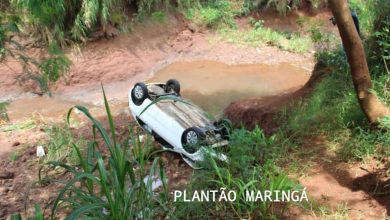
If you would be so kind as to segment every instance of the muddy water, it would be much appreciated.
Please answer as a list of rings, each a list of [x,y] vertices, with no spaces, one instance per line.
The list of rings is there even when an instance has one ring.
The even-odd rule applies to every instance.
[[[309,79],[310,73],[307,69],[300,68],[298,64],[284,63],[270,65],[266,64],[228,65],[220,62],[208,61],[192,61],[190,62],[177,62],[169,65],[153,74],[149,79],[141,79],[137,76],[127,80],[103,85],[107,96],[110,100],[112,112],[117,113],[127,111],[127,97],[128,91],[137,81],[158,82],[165,82],[169,79],[174,78],[180,81],[182,90],[182,95],[212,114],[220,113],[230,102],[244,98],[255,96],[264,96],[280,94],[298,89]],[[54,93],[53,97],[34,97],[19,99],[9,104],[8,111],[11,122],[25,119],[30,117],[36,113],[46,117],[57,118],[65,116],[67,111],[73,106],[77,104],[86,106],[96,115],[100,115],[104,113],[102,104],[103,100],[101,86],[94,88],[72,88],[70,92]]]
[[[307,82],[311,73],[307,70],[299,67],[298,64],[284,63],[270,65],[264,64],[232,65],[211,61],[196,61],[194,62],[178,62],[170,65],[156,73],[148,82],[165,82],[169,79],[174,78],[180,81],[183,97],[190,99],[207,111],[214,114],[219,112],[233,101],[254,96],[264,96],[281,94],[299,89]]]
[[[43,115],[41,116],[45,117],[56,117],[65,116],[70,108],[78,104],[86,106],[91,106],[86,103],[67,101],[62,99],[59,97],[36,96],[38,97],[32,97],[21,99],[11,102],[7,109],[8,115],[11,121],[23,120],[28,118],[35,114]]]

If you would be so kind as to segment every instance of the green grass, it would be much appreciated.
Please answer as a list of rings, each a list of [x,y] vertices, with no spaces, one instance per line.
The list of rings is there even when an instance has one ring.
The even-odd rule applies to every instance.
[[[321,219],[326,220],[345,220],[350,219],[349,214],[349,210],[350,210],[347,204],[346,203],[342,203],[342,204],[337,205],[336,209],[332,209],[327,207],[319,207],[319,211]]]
[[[53,124],[48,126],[44,129],[49,139],[43,144],[47,149],[47,155],[45,159],[46,162],[53,161],[57,161],[66,162],[67,164],[74,165],[78,164],[80,162],[76,151],[73,146],[75,145],[82,150],[86,148],[86,141],[81,137],[75,138],[74,134],[68,125],[64,124]]]
[[[19,153],[15,151],[12,151],[9,156],[9,159],[12,161],[16,161],[19,157]]]
[[[223,1],[209,1],[208,3],[187,9],[184,14],[185,14],[186,18],[194,22],[197,26],[209,28],[214,29],[218,29],[226,27],[232,28],[236,28],[235,16],[239,13],[236,11],[233,3],[229,1]]]
[[[312,47],[310,38],[303,36],[301,36],[297,33],[287,34],[273,30],[269,28],[260,27],[253,29],[246,30],[242,30],[226,29],[220,30],[216,41],[224,40],[230,43],[239,44],[243,45],[250,46],[270,45],[278,47],[283,50],[298,53],[305,53],[309,51]]]
[[[244,199],[244,195],[246,191],[281,190],[302,190],[301,186],[290,179],[282,169],[277,164],[277,158],[279,158],[279,147],[274,137],[266,137],[263,133],[261,129],[257,128],[251,132],[244,129],[235,130],[231,135],[231,140],[227,154],[229,158],[229,163],[218,162],[209,157],[208,169],[201,170],[195,173],[190,183],[186,190],[191,194],[196,190],[210,190],[223,188],[227,192],[231,190],[237,192],[237,198],[235,201],[221,202],[197,202],[190,205],[182,201],[176,203],[176,214],[179,219],[194,218],[200,219],[221,218],[225,219],[276,218],[283,216],[284,212],[291,203],[287,202],[283,203],[280,206],[273,202],[251,202]],[[271,197],[275,199],[275,193]]]
[[[0,102],[0,124],[1,126],[2,122],[8,122],[9,120],[9,118],[7,112],[7,106],[10,104],[7,102]]]
[[[164,23],[167,19],[166,13],[163,11],[157,11],[152,13],[151,12],[151,17],[153,21],[161,23]]]
[[[0,132],[7,132],[14,131],[25,130],[29,130],[35,128],[37,126],[34,121],[35,120],[29,119],[26,120],[21,122],[15,123],[8,125],[6,125],[2,127],[0,127]]]
[[[299,137],[322,135],[326,137],[329,144],[338,154],[342,158],[346,160],[363,160],[371,157],[384,158],[388,157],[390,152],[390,136],[389,130],[385,130],[371,129],[358,103],[352,81],[348,66],[342,51],[335,51],[331,52],[322,52],[317,55],[317,59],[326,66],[332,68],[332,72],[327,75],[315,88],[313,92],[307,100],[296,104],[295,108],[289,111],[288,116],[281,121],[286,121],[284,129]],[[385,103],[389,104],[390,97],[387,77],[374,77],[375,90],[378,95]],[[386,123],[386,119],[383,120],[384,127]]]

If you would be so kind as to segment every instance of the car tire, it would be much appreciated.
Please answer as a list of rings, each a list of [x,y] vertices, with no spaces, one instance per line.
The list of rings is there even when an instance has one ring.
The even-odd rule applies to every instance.
[[[192,154],[199,150],[199,148],[200,148],[204,138],[204,135],[200,129],[196,127],[192,127],[187,129],[183,132],[182,139],[182,144],[185,151]]]
[[[131,94],[132,100],[134,103],[134,104],[138,106],[142,104],[145,99],[149,97],[147,86],[143,83],[136,83],[132,90]]]
[[[180,95],[180,84],[178,80],[174,79],[171,79],[166,82],[166,86],[165,93],[166,91],[168,93],[172,91],[179,95]]]

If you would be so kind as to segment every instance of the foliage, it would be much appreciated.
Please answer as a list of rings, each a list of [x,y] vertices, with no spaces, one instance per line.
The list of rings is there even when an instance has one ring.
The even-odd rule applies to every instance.
[[[80,1],[72,0],[60,0],[56,1],[46,0],[14,0],[13,5],[25,15],[23,19],[27,27],[31,28],[32,32],[36,34],[46,43],[56,43],[62,46],[68,44],[73,41],[80,42],[85,42],[90,34],[97,29],[101,29],[105,31],[107,25],[111,23],[118,27],[123,27],[123,23],[129,20],[123,9],[130,6],[133,2],[137,7],[138,18],[142,18],[146,15],[162,7],[168,8],[170,2],[167,0],[84,0]]]
[[[21,122],[15,123],[14,123],[1,127],[0,128],[0,132],[7,132],[14,131],[27,130],[32,129],[36,127],[36,123],[33,120],[29,119]]]
[[[210,165],[209,169],[196,172],[187,189],[188,194],[192,194],[196,190],[205,190],[222,189],[227,192],[231,190],[237,192],[237,198],[235,201],[219,202],[210,202],[194,203],[190,206],[182,201],[175,202],[177,217],[181,219],[191,218],[204,219],[216,218],[233,219],[280,218],[283,214],[285,209],[290,203],[282,203],[285,205],[281,208],[275,206],[275,203],[267,201],[261,202],[260,201],[254,202],[249,201],[244,198],[245,191],[284,190],[301,190],[300,186],[288,178],[287,176],[275,163],[277,147],[274,145],[275,141],[274,137],[266,138],[261,129],[257,128],[251,132],[244,129],[236,130],[230,136],[231,140],[228,153],[229,163],[223,163],[219,164],[211,158],[208,158]],[[273,194],[271,198],[275,199],[277,195]],[[203,210],[201,213],[197,210]]]
[[[7,102],[0,102],[0,125],[2,125],[4,123],[9,121],[9,118],[7,112],[7,106],[10,104]]]
[[[75,138],[74,135],[68,125],[54,124],[45,128],[45,132],[48,136],[47,147],[47,155],[45,159],[46,162],[53,161],[57,161],[64,162],[68,164],[73,165],[79,164],[80,161],[78,160],[77,153],[73,146],[75,145],[82,149],[86,149],[86,143],[81,137]]]
[[[50,96],[50,85],[58,80],[62,76],[68,72],[71,62],[66,56],[60,48],[55,44],[50,44],[48,48],[48,55],[40,60],[37,60],[24,54],[23,50],[17,52],[16,57],[22,65],[23,69],[23,73],[18,77],[21,83],[31,79],[37,82],[41,91],[40,90],[40,94],[49,93]]]
[[[141,17],[158,9],[158,7],[165,6],[167,9],[170,3],[169,0],[139,0],[137,1],[138,9],[138,16],[142,16]],[[131,3],[132,0],[130,0]]]
[[[155,11],[157,12],[153,12],[151,15],[153,21],[154,19],[154,21],[162,23],[166,21],[167,18],[165,12],[161,11]]]
[[[249,12],[263,9],[264,10],[273,10],[277,11],[280,15],[285,15],[292,11],[297,10],[301,5],[301,0],[245,0],[243,6],[243,11],[245,15],[249,14]],[[316,10],[317,10],[326,6],[326,4],[327,0],[311,0],[309,1],[311,9]]]
[[[223,27],[236,28],[236,24],[234,18],[238,13],[234,8],[232,3],[229,1],[222,0],[224,1],[208,1],[208,3],[204,4],[188,9],[186,16],[188,19],[193,20],[196,25],[209,28],[219,28]]]
[[[382,157],[386,157],[386,152],[389,152],[390,143],[389,134],[378,130],[371,130],[369,125],[357,101],[345,55],[342,49],[334,51],[324,51],[317,54],[317,60],[324,66],[332,68],[332,70],[315,88],[309,99],[300,103],[296,103],[297,107],[289,113],[288,119],[282,119],[287,121],[285,129],[299,136],[314,135],[325,135],[328,139],[329,144],[335,146],[337,151],[343,159],[364,159],[371,156]],[[390,101],[389,88],[384,84],[388,82],[388,77],[373,78],[376,92],[383,100]]]
[[[21,47],[20,46],[16,41],[12,40],[12,35],[20,32],[18,25],[20,21],[19,17],[18,16],[6,13],[0,12],[0,62],[4,60],[7,55],[12,55],[12,49],[18,49]]]
[[[101,123],[94,118],[85,107],[79,106],[74,107],[84,114],[91,120],[94,137],[92,141],[88,143],[85,154],[80,146],[73,144],[75,150],[80,164],[77,166],[71,166],[61,161],[53,161],[48,164],[54,167],[61,167],[73,174],[73,178],[64,183],[64,188],[60,191],[52,209],[52,218],[55,218],[57,212],[61,210],[71,210],[67,219],[87,218],[112,219],[133,219],[140,218],[151,219],[170,211],[165,208],[167,199],[165,178],[163,170],[159,166],[157,157],[150,168],[146,167],[147,160],[133,160],[129,151],[129,144],[140,141],[131,131],[129,137],[122,143],[118,143],[113,120],[107,100],[104,94],[104,98],[111,134],[103,127]],[[159,175],[163,182],[164,188],[162,192],[155,194],[151,187],[152,179],[144,180],[149,170],[151,176]],[[103,147],[110,153],[106,156],[103,156],[103,152],[99,148]],[[71,110],[68,115],[68,122],[70,116]],[[103,143],[100,147],[99,143]]]
[[[27,219],[44,220],[44,217],[42,209],[38,204],[35,204],[34,207],[35,213],[33,217],[31,218],[27,218]],[[18,212],[17,214],[13,214],[11,217],[11,220],[21,220],[23,219],[21,215]]]
[[[309,38],[304,36],[301,36],[297,33],[285,33],[276,31],[262,26],[261,22],[255,22],[256,28],[247,30],[237,30],[225,29],[221,30],[219,35],[220,39],[225,40],[231,43],[235,43],[252,46],[256,46],[264,44],[273,45],[278,47],[284,50],[300,53],[304,53],[308,51],[311,47],[311,42]]]
[[[48,43],[55,42],[62,45],[67,43],[67,41],[70,37],[75,40],[85,40],[85,38],[96,25],[104,26],[109,20],[110,10],[117,0],[87,0],[83,1],[67,0],[52,1],[48,0],[15,0],[14,5],[21,10],[25,12],[26,16],[24,19],[30,23],[35,33],[39,33],[42,39]]]

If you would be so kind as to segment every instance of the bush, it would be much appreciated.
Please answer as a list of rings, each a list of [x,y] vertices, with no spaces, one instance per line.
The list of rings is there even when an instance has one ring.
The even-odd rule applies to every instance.
[[[302,0],[245,0],[243,6],[243,10],[244,14],[248,15],[250,11],[261,10],[261,9],[268,10],[273,10],[277,11],[280,15],[285,15],[292,11],[297,10],[301,5]],[[316,10],[320,9],[325,7],[326,5],[327,0],[311,0],[309,1],[311,9]]]
[[[234,17],[239,13],[235,11],[231,2],[223,0],[224,1],[210,1],[203,5],[189,9],[186,14],[188,19],[193,20],[197,25],[209,28],[219,28],[223,27],[236,28],[236,25]]]

